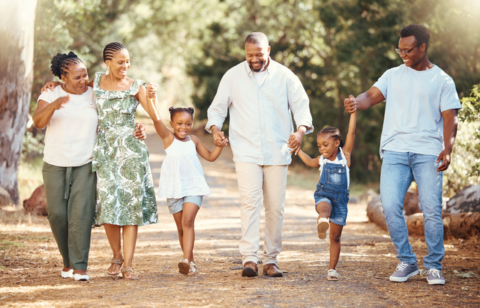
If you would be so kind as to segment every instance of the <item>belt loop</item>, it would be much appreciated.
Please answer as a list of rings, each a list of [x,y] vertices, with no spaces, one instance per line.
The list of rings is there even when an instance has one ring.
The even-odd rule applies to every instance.
[[[67,167],[66,172],[66,185],[64,199],[68,199],[69,197],[71,181],[72,171],[72,167]]]

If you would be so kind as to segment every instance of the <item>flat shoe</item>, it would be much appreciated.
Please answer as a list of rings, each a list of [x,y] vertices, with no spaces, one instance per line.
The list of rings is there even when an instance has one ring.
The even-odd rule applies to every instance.
[[[317,227],[318,235],[319,239],[325,239],[326,237],[326,232],[329,228],[329,223],[328,218],[322,218],[324,217],[317,219]]]
[[[65,271],[62,270],[61,273],[61,277],[64,278],[72,278],[73,276],[73,269],[69,269],[71,270],[65,272]]]
[[[89,276],[88,275],[74,274],[73,277],[75,281],[87,281],[89,280]]]
[[[121,270],[122,264],[123,266],[124,260],[119,258],[117,259],[112,259],[111,264],[115,264],[119,265],[119,268],[117,272],[111,272],[107,270],[107,273],[112,276],[115,276],[119,274]]]
[[[189,273],[190,267],[188,260],[189,259],[186,259],[178,263],[179,272],[182,274],[187,275]]]

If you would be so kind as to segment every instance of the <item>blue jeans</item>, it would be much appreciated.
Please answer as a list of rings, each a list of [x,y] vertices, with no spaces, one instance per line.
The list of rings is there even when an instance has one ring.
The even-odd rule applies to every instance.
[[[437,156],[417,154],[409,152],[401,152],[385,151],[383,159],[381,174],[381,195],[383,211],[388,229],[396,250],[398,259],[402,262],[412,264],[418,262],[409,242],[407,226],[403,214],[403,204],[405,195],[413,179],[416,181],[419,193],[420,205],[424,218],[425,238],[428,250],[428,255],[424,257],[424,266],[427,270],[432,268],[442,270],[442,261],[445,253],[443,241],[442,198],[442,192],[443,172],[436,172],[437,167],[442,163],[436,163]]]

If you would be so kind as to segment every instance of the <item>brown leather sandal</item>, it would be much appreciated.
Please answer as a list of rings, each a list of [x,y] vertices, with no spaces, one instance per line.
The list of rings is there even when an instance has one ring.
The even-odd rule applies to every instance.
[[[133,267],[126,267],[128,268],[123,268],[121,272],[124,279],[134,280],[138,280],[139,278],[137,274],[135,274]]]
[[[119,267],[118,271],[114,272],[110,272],[107,268],[107,273],[110,275],[114,276],[119,274],[121,269],[124,262],[124,259],[119,258],[115,259],[116,258],[112,259],[111,264],[114,265],[116,264],[120,266]]]

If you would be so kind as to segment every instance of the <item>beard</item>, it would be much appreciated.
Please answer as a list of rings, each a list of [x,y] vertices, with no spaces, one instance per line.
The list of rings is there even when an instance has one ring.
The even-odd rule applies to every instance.
[[[265,65],[266,61],[259,61],[254,63],[261,63],[261,67],[258,69],[254,69],[251,62],[248,63],[250,68],[253,72],[261,72],[265,67]]]

